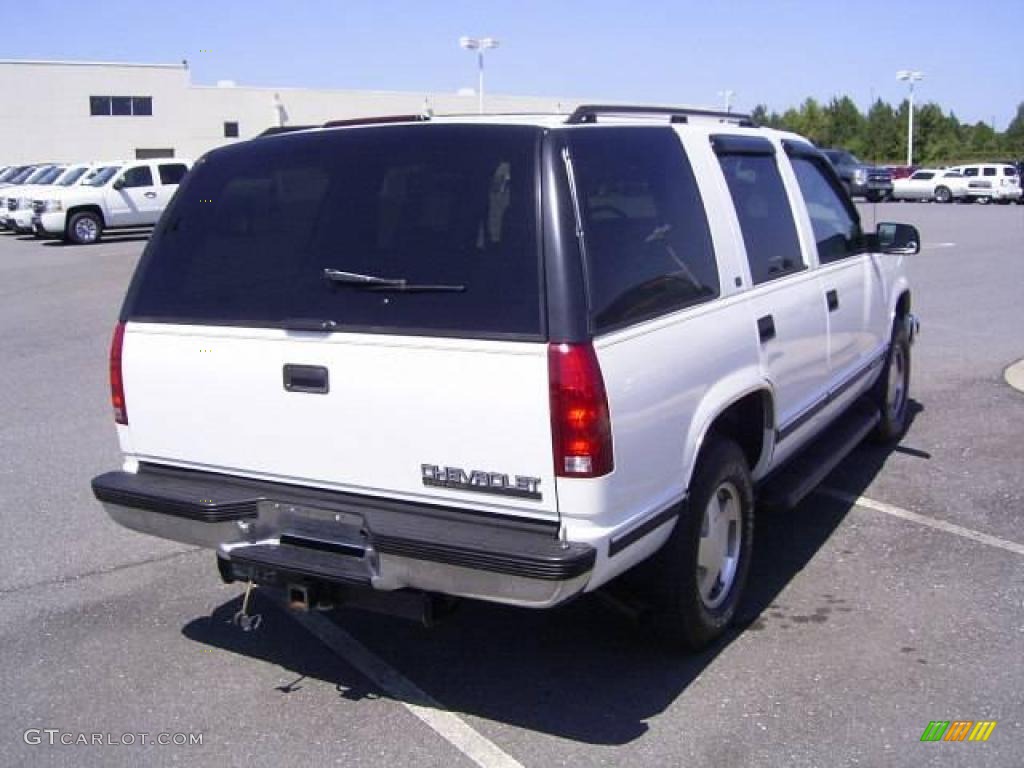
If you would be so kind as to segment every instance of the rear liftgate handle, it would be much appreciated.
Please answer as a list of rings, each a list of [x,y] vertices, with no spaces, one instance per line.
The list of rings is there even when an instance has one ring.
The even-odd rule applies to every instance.
[[[328,368],[321,366],[286,364],[283,369],[283,386],[286,391],[324,394],[329,392],[329,377]]]

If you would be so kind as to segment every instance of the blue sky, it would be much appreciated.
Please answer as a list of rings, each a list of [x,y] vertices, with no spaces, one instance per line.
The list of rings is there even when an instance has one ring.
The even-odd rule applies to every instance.
[[[71,0],[35,0],[23,9],[33,23],[6,31],[0,57],[161,62],[190,61],[194,83],[210,84],[225,78],[252,85],[448,91],[475,85],[475,59],[457,46],[459,35],[496,36],[502,48],[487,54],[487,90],[500,93],[711,105],[720,103],[719,91],[732,89],[737,109],[749,109],[760,102],[780,111],[810,95],[821,100],[848,93],[863,109],[874,95],[895,103],[905,96],[905,85],[895,80],[896,70],[910,67],[927,73],[918,90],[920,101],[935,100],[965,121],[992,121],[1002,131],[1024,97],[1024,0],[882,0],[797,2],[786,0],[653,0],[572,2],[568,0],[466,0],[403,2],[355,0],[177,0],[104,0],[92,4]]]

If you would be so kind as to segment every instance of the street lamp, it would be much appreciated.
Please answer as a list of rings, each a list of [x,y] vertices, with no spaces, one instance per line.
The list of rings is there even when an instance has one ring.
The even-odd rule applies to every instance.
[[[478,110],[481,115],[484,111],[484,50],[497,48],[499,44],[498,40],[490,37],[478,38],[464,36],[459,39],[460,46],[467,50],[476,50],[478,59]]]
[[[897,80],[908,82],[909,88],[908,140],[907,159],[907,165],[912,167],[913,149],[913,131],[914,109],[914,84],[924,78],[924,74],[920,71],[906,70],[901,70],[897,72]]]

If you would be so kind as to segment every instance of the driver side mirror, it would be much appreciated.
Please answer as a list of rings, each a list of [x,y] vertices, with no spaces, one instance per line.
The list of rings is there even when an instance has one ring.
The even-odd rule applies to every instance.
[[[911,255],[919,253],[920,249],[920,236],[917,228],[911,225],[894,223],[879,223],[877,229],[878,248],[881,252],[890,254]]]
[[[119,191],[125,187],[125,182],[123,178],[120,178],[114,181],[112,185],[113,189],[117,190]]]

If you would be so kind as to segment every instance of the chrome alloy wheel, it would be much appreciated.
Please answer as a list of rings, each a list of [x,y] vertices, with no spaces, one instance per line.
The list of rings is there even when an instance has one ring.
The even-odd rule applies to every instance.
[[[99,228],[97,224],[93,219],[86,217],[82,217],[75,223],[74,230],[76,238],[80,243],[91,243],[97,240],[99,233]]]
[[[706,608],[715,609],[725,601],[729,594],[737,574],[741,549],[741,502],[738,490],[731,482],[724,482],[716,489],[703,513],[697,559],[697,580],[701,599]]]
[[[906,404],[907,392],[907,360],[904,346],[895,343],[892,350],[892,354],[889,366],[888,396],[887,409],[889,418],[895,420],[899,419]]]

